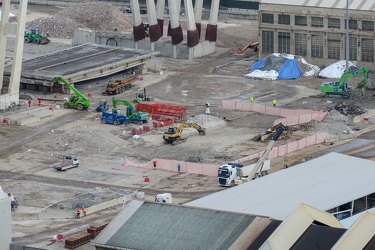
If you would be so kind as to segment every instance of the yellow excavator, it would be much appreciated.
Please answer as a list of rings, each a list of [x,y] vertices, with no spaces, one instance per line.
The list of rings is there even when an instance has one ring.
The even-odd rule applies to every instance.
[[[196,129],[199,133],[199,135],[205,135],[205,129],[203,128],[199,125],[193,122],[189,123],[183,123],[178,127],[169,127],[167,133],[166,131],[163,135],[164,143],[166,144],[170,144],[175,145],[186,141],[188,139],[182,135],[182,132],[184,128],[188,127]]]

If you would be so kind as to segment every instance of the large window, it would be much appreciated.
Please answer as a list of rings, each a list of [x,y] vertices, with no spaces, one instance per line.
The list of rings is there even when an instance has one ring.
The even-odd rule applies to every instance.
[[[324,27],[323,18],[324,17],[311,17],[311,26],[314,27]]]
[[[374,21],[370,21],[364,20],[362,22],[362,30],[365,30],[374,31]]]
[[[358,29],[358,21],[353,19],[350,19],[349,22],[349,29]],[[345,21],[345,29],[346,27],[346,19]]]
[[[362,61],[373,62],[374,62],[374,39],[362,39],[362,52],[361,50],[362,57]]]
[[[296,15],[295,18],[295,25],[303,26],[307,26],[307,16],[300,16]]]
[[[312,35],[311,38],[311,56],[314,57],[323,58],[323,35]]]
[[[341,39],[340,35],[329,35],[327,40],[328,44],[328,58],[335,59],[340,59],[340,47]]]
[[[274,53],[274,32],[272,31],[262,31],[262,48],[261,48],[263,53]]]
[[[278,23],[281,24],[290,25],[290,15],[286,15],[280,14],[278,16]]]
[[[357,44],[357,38],[353,37],[349,37],[349,60],[352,60],[356,61],[357,59],[357,51],[358,47]]]
[[[338,28],[339,30],[340,26],[340,19],[338,18],[328,18],[328,28]]]
[[[295,53],[296,55],[305,56],[307,55],[307,34],[295,33]]]
[[[279,32],[278,35],[278,45],[279,49],[278,52],[281,53],[285,53],[290,54],[290,33],[288,32]]]
[[[269,13],[262,13],[262,23],[274,23],[274,15]]]

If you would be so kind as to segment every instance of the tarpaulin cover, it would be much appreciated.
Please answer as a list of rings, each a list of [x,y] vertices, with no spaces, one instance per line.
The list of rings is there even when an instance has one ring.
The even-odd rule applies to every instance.
[[[302,74],[302,72],[297,63],[296,60],[287,60],[282,66],[278,72],[279,76],[277,77],[280,79],[298,79]]]
[[[257,70],[259,70],[257,69],[261,70],[264,64],[264,59],[260,59],[260,60],[253,64],[252,67],[252,71]]]
[[[265,58],[263,68],[260,70],[267,71],[274,70],[278,71],[284,63],[288,59],[284,57],[280,57],[273,55],[271,55]]]

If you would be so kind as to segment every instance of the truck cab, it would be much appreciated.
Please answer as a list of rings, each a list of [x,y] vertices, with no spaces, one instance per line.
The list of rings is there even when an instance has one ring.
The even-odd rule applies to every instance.
[[[237,179],[238,175],[237,167],[243,167],[243,165],[235,163],[228,163],[227,165],[223,165],[219,167],[218,172],[218,184],[222,186],[234,186],[235,184],[235,180]]]
[[[59,165],[54,165],[53,168],[60,171],[64,171],[68,169],[78,167],[79,165],[79,160],[74,156],[68,155],[64,155],[63,158],[63,162]]]

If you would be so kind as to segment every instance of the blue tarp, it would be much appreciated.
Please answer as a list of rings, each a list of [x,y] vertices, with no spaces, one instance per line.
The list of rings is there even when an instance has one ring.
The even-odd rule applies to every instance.
[[[282,66],[278,72],[279,76],[277,77],[280,79],[286,79],[284,80],[293,79],[298,79],[302,74],[302,72],[297,63],[296,60],[287,60]]]
[[[252,71],[260,69],[258,70],[261,70],[264,64],[264,59],[260,59],[260,60],[252,65]]]

